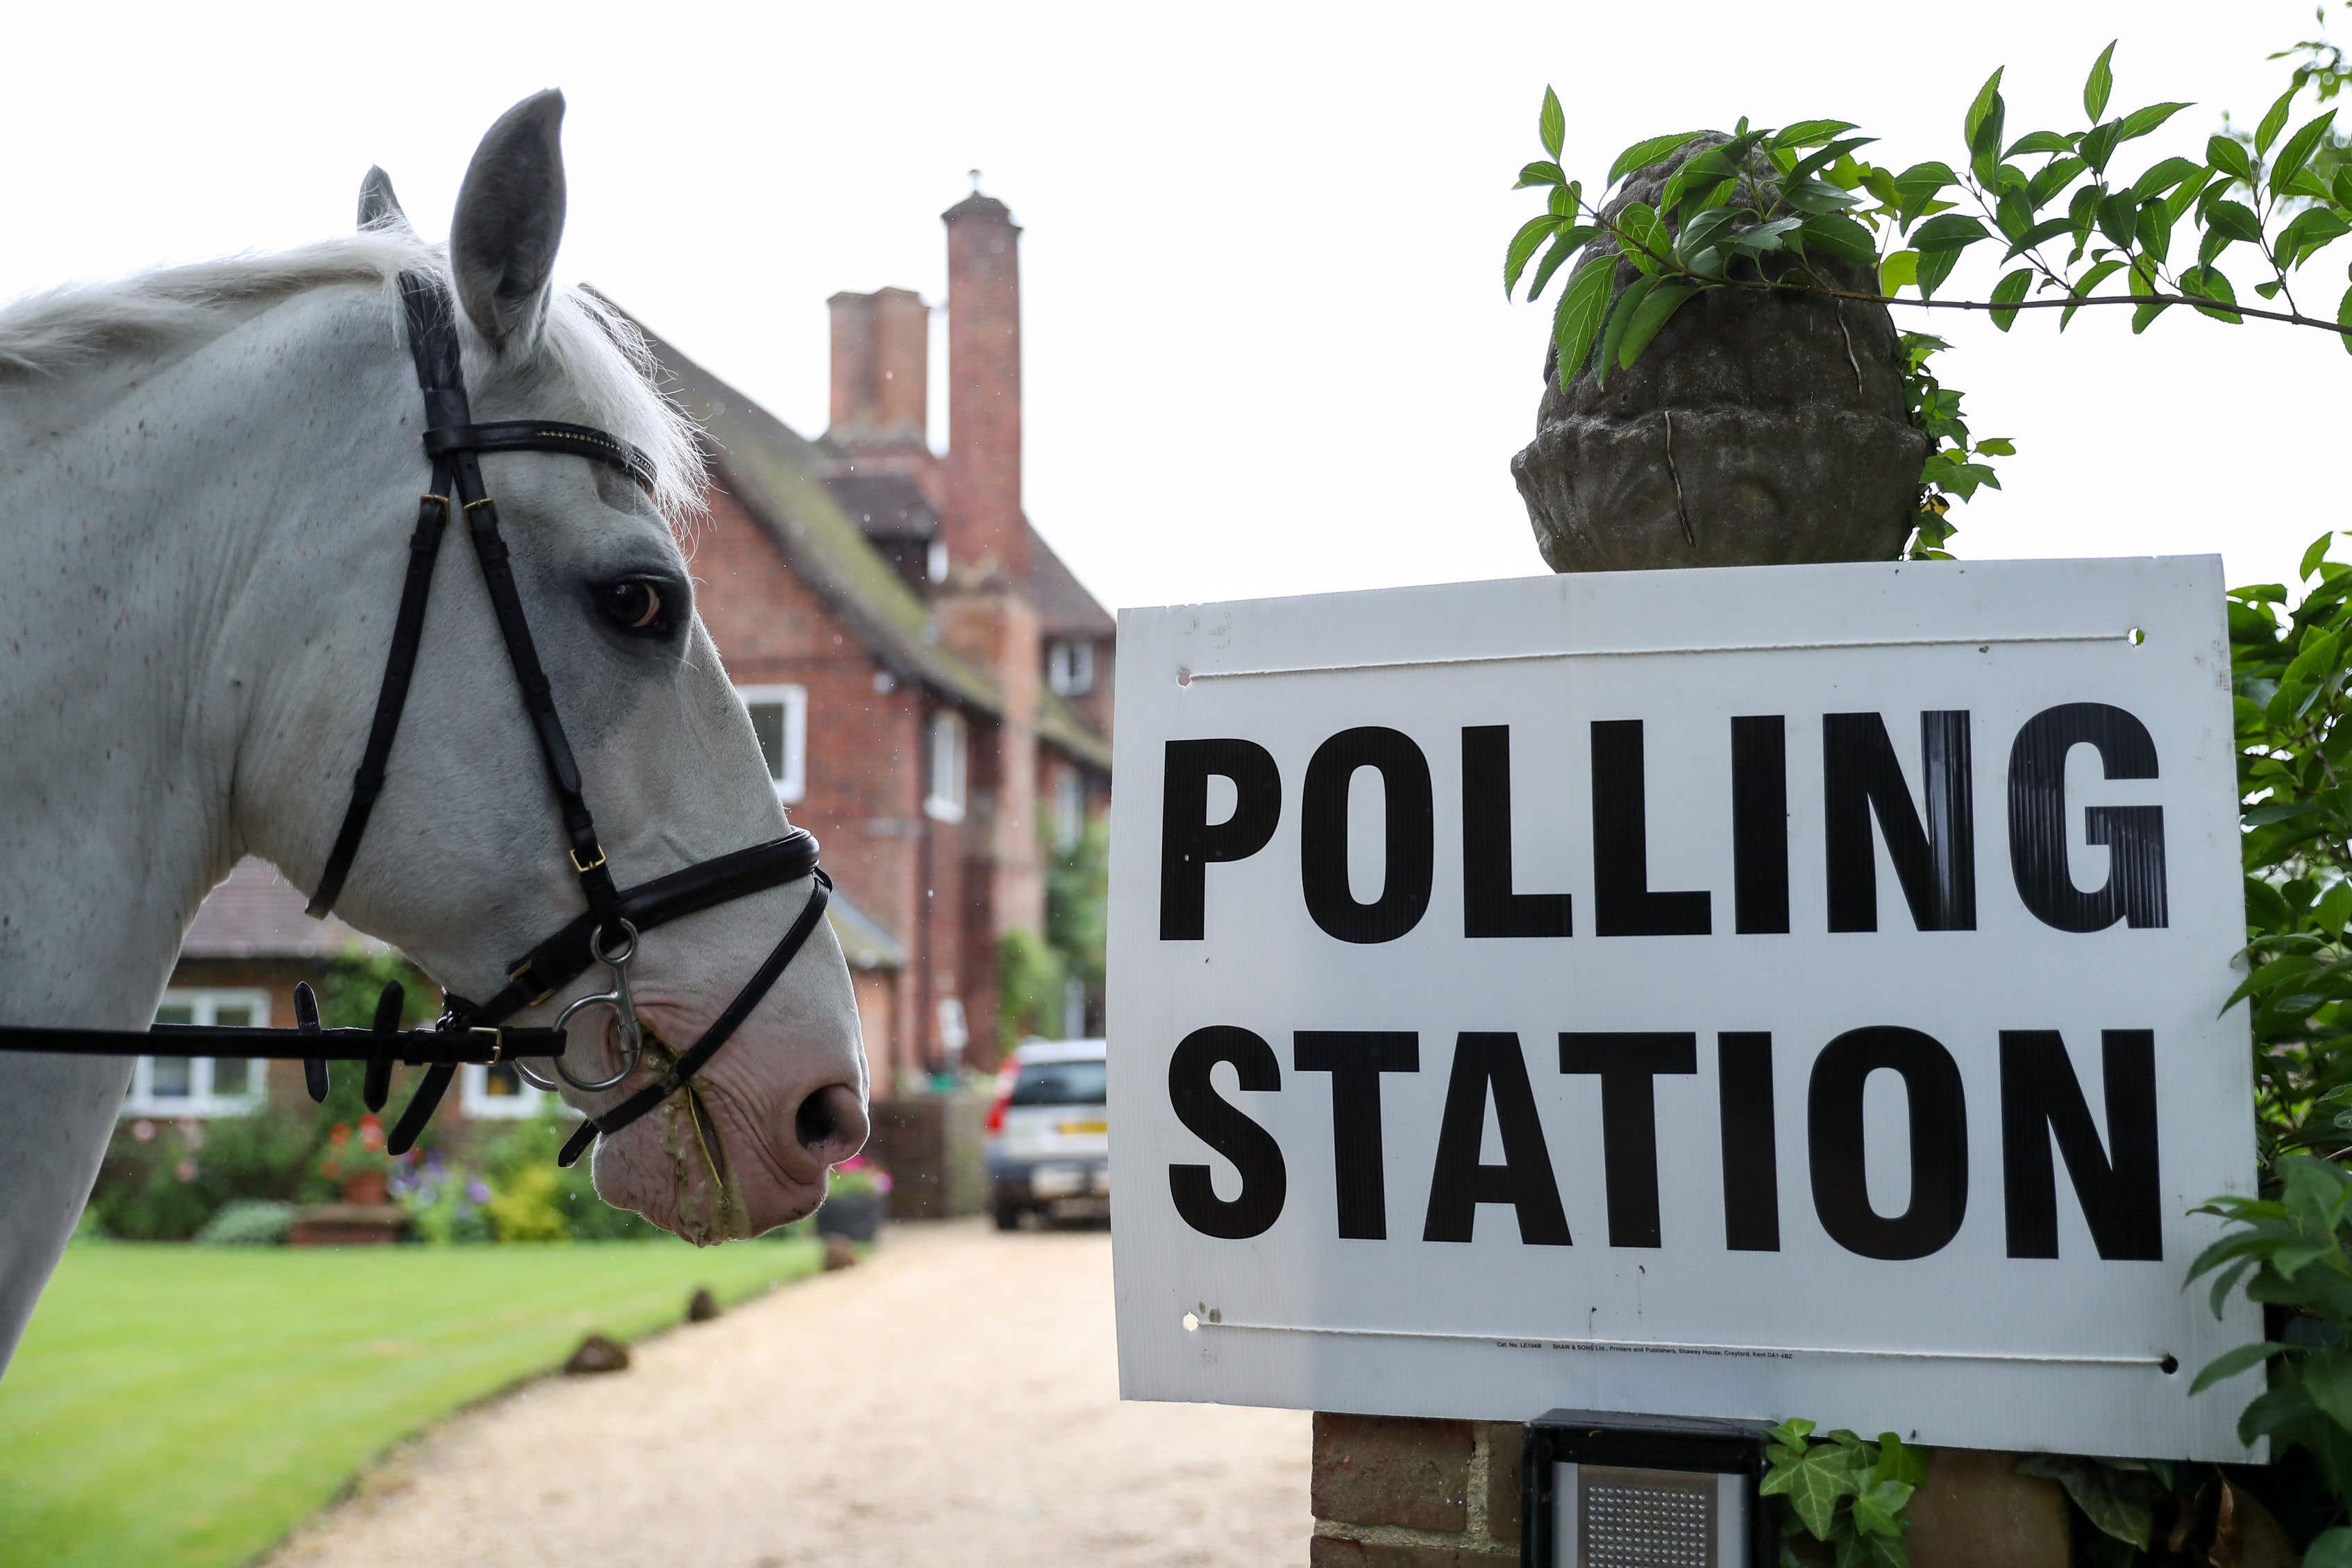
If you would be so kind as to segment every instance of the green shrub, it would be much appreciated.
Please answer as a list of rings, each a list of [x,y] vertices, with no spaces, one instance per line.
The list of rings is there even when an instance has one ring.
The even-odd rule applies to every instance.
[[[492,1233],[501,1242],[565,1240],[572,1234],[559,1201],[557,1171],[553,1165],[525,1166],[494,1192],[484,1207]]]
[[[292,1228],[296,1206],[284,1201],[262,1199],[236,1199],[225,1204],[192,1238],[199,1244],[262,1246],[285,1244]]]
[[[224,1205],[237,1199],[288,1201],[299,1195],[319,1132],[306,1112],[272,1109],[253,1115],[174,1122],[139,1117],[118,1127],[93,1189],[88,1210],[110,1235],[125,1239],[184,1240],[194,1237]]]
[[[1060,1032],[1065,972],[1062,956],[1039,935],[1014,928],[1004,933],[998,945],[999,1004],[996,1034],[999,1050],[1009,1053],[1024,1038],[1036,1033],[1056,1038]]]
[[[408,1212],[415,1238],[432,1245],[482,1242],[493,1239],[484,1206],[492,1195],[488,1182],[468,1167],[446,1163],[436,1151],[412,1167],[394,1176],[389,1185],[392,1195]]]
[[[537,1179],[529,1175],[535,1170],[553,1173],[550,1201],[570,1237],[583,1240],[651,1239],[664,1232],[631,1211],[614,1208],[596,1196],[587,1158],[566,1169],[554,1165],[557,1154],[578,1124],[576,1119],[550,1103],[535,1117],[517,1124],[480,1151],[481,1164],[492,1187],[502,1195],[520,1182]]]
[[[1051,945],[1061,955],[1066,971],[1086,984],[1092,994],[1098,995],[1105,979],[1108,914],[1108,821],[1097,820],[1090,823],[1076,842],[1058,853],[1047,869],[1046,936]]]

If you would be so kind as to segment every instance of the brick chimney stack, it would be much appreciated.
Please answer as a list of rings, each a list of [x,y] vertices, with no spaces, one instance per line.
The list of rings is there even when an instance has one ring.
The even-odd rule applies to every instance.
[[[911,289],[886,287],[868,294],[840,292],[828,299],[832,328],[831,411],[828,438],[854,455],[861,448],[915,448],[925,449],[928,407],[929,308]]]
[[[976,192],[941,214],[949,235],[949,420],[945,522],[951,569],[960,574],[995,562],[1013,584],[1026,585],[1031,567],[1022,501],[1022,392],[1017,242],[1020,231],[1003,203]]]

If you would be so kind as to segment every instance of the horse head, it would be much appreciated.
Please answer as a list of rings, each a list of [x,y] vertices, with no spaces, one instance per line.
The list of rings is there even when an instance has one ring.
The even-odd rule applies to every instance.
[[[614,880],[635,885],[777,836],[786,825],[751,727],[695,604],[695,586],[675,527],[700,476],[691,434],[653,387],[635,329],[593,298],[552,285],[565,209],[559,95],[550,90],[514,107],[483,140],[461,187],[446,256],[414,239],[386,177],[372,170],[361,191],[362,228],[411,250],[400,270],[436,269],[456,301],[460,355],[475,422],[554,421],[609,430],[652,454],[649,486],[606,464],[547,451],[485,451],[479,456],[530,631]],[[453,993],[480,998],[508,984],[508,964],[583,912],[581,858],[568,850],[544,759],[477,554],[453,537],[436,556],[422,641],[385,779],[336,904],[345,920],[402,948]],[[284,580],[301,583],[280,655],[258,672],[235,798],[240,836],[308,887],[319,885],[370,728],[426,464],[418,448],[424,413],[400,331],[344,332],[356,363],[325,449],[341,465],[352,517],[312,518]],[[686,1092],[599,1141],[593,1169],[599,1195],[696,1242],[754,1233],[808,1213],[823,1199],[828,1167],[856,1153],[866,1136],[866,1082],[850,976],[831,929],[819,921],[803,949]],[[804,875],[642,932],[628,970],[636,1012],[656,1042],[635,1071],[603,1091],[563,1090],[577,1108],[601,1113],[648,1082],[725,1010],[815,894]],[[615,1013],[592,1009],[570,1024],[572,1077],[592,1082],[628,1065]],[[604,983],[593,967],[511,1019],[542,1024]]]

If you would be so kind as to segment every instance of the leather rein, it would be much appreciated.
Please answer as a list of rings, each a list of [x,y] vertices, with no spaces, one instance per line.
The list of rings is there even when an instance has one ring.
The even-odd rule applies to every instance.
[[[394,1156],[413,1147],[461,1064],[509,1061],[535,1087],[558,1088],[525,1063],[543,1061],[575,1089],[592,1092],[620,1087],[642,1064],[646,1032],[637,1018],[626,975],[644,931],[749,894],[810,878],[810,898],[752,976],[695,1044],[672,1055],[658,1075],[600,1115],[588,1115],[557,1155],[562,1166],[688,1087],[782,976],[824,915],[832,882],[818,864],[818,841],[803,828],[624,889],[615,884],[582,789],[581,776],[532,640],[503,538],[477,460],[483,451],[541,451],[580,456],[616,467],[650,493],[655,469],[639,449],[599,429],[543,420],[473,423],[463,380],[454,299],[439,277],[405,271],[398,278],[404,324],[427,418],[422,444],[433,467],[432,488],[422,497],[377,704],[345,815],[306,913],[323,918],[339,897],[383,785],[419,649],[438,548],[454,513],[464,520],[542,759],[586,911],[509,967],[507,984],[481,1003],[445,992],[443,1015],[425,1030],[399,1029],[404,993],[397,982],[383,988],[370,1029],[322,1029],[310,985],[297,985],[295,1030],[159,1024],[142,1031],[0,1026],[0,1050],[116,1056],[164,1052],[304,1061],[306,1088],[315,1102],[326,1098],[329,1060],[365,1062],[362,1098],[372,1112],[383,1109],[395,1062],[427,1070],[385,1143]],[[566,1027],[574,1014],[594,1007],[613,1012],[622,1063],[609,1077],[582,1080],[565,1066]],[[506,1019],[541,1003],[600,963],[612,985],[567,1005],[551,1028],[508,1026]]]

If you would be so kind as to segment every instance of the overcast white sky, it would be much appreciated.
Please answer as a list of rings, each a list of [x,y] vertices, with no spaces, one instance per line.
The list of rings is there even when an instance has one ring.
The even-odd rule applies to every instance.
[[[1029,514],[1086,580],[1114,606],[1540,572],[1507,458],[1531,435],[1548,312],[1502,300],[1500,250],[1537,199],[1510,190],[1548,81],[1566,103],[1569,170],[1593,179],[1625,142],[1664,131],[1835,115],[1884,137],[1878,161],[1958,160],[1958,117],[1986,72],[2005,61],[2011,129],[2078,128],[2086,67],[2118,28],[2116,108],[2176,98],[2199,103],[2146,143],[2147,159],[2200,149],[2224,109],[2256,118],[2284,83],[2263,55],[2311,31],[2310,5],[2273,0],[2209,6],[1733,5],[957,5],[305,6],[21,6],[10,20],[10,90],[0,98],[0,298],[62,281],[314,237],[347,226],[364,167],[383,162],[421,230],[439,235],[475,141],[509,103],[547,84],[565,89],[572,210],[562,269],[605,288],[653,327],[809,434],[826,423],[826,295],[898,283],[943,298],[942,211],[977,167],[1023,225]],[[1981,319],[1936,315],[1978,432],[2016,439],[2002,493],[1965,507],[1959,551],[1976,558],[2221,550],[2234,581],[2282,576],[2317,532],[2349,522],[2342,469],[2352,358],[2322,333],[2169,315],[2136,340],[2123,311],[2086,311],[2061,340],[2047,313],[2001,339]],[[2349,251],[2315,264],[2309,310],[2332,315]]]

